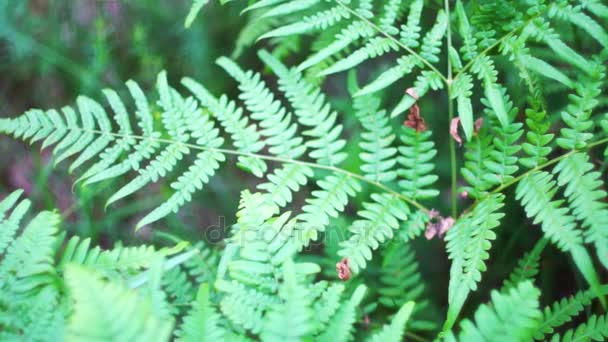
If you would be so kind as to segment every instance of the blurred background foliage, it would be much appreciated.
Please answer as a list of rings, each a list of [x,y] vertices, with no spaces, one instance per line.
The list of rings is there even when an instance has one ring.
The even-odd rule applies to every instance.
[[[257,13],[240,14],[247,1],[235,1],[223,6],[213,0],[204,7],[189,29],[184,28],[184,20],[192,3],[187,0],[0,0],[0,116],[15,116],[30,108],[55,108],[72,103],[79,93],[99,100],[102,88],[113,88],[124,94],[124,82],[132,78],[151,91],[158,72],[166,69],[173,85],[184,75],[203,83],[215,94],[236,95],[236,85],[215,63],[215,59],[224,55],[235,57],[241,66],[257,70],[263,70],[255,52],[263,47],[287,60],[301,60],[309,51],[310,42],[294,40],[276,45],[271,41],[256,42],[252,38],[265,22],[252,20]],[[63,215],[70,233],[90,237],[102,246],[108,248],[117,244],[155,243],[165,245],[177,240],[216,240],[214,236],[234,223],[240,190],[246,188],[253,189],[258,180],[229,163],[191,203],[177,214],[135,233],[133,227],[141,215],[161,202],[169,185],[164,183],[138,193],[137,197],[104,209],[105,200],[122,185],[115,181],[92,187],[72,186],[75,176],[69,175],[65,164],[55,165],[48,152],[34,153],[3,135],[0,139],[0,199],[16,188],[23,188],[37,209],[57,208]],[[517,260],[541,238],[540,229],[531,225],[518,205],[510,200],[488,267],[492,271],[484,275],[483,290],[475,292],[472,303],[487,300],[487,289],[497,287],[514,267]],[[422,114],[431,129],[438,149],[437,165],[441,195],[434,203],[424,203],[447,215],[450,197],[449,174],[447,99],[445,92],[433,92],[420,101]],[[448,263],[443,241],[421,239],[412,242],[432,307],[441,308],[447,301]],[[543,255],[539,282],[545,302],[572,293],[584,283],[567,257],[549,245]],[[323,86],[333,105],[342,115],[350,156],[357,155],[360,129],[352,111],[352,104],[346,89],[347,77],[344,73],[325,80]],[[323,266],[325,277],[336,279],[335,264],[339,259],[333,250],[342,234],[331,234],[325,244],[314,245],[304,257],[313,258]],[[523,118],[523,101],[526,95],[525,85],[519,83],[516,71],[503,62],[503,79],[520,109],[519,120]],[[395,255],[374,259],[373,264],[358,279],[366,282],[372,290],[380,275]],[[358,77],[361,82],[370,80],[393,60],[394,55],[389,55],[358,68]],[[339,232],[347,228],[366,193],[362,191],[346,212],[350,215],[333,222],[328,231]],[[549,84],[545,89],[549,111],[556,117],[567,99]],[[383,104],[389,109],[398,102],[408,84],[383,92]],[[591,45],[585,37],[565,24],[563,29],[581,52]],[[295,200],[292,210],[297,211],[311,189],[304,189]],[[358,157],[345,161],[345,169],[356,171],[359,167]],[[605,162],[599,154],[596,160],[606,175]],[[438,9],[443,6],[443,1],[432,1],[429,7]],[[466,208],[471,201],[460,198],[459,208]],[[429,10],[426,27],[434,19]],[[606,96],[602,96],[602,108],[607,109]],[[403,123],[401,119],[392,121],[396,128]],[[311,46],[322,44],[322,37]],[[220,242],[209,248],[222,247]]]

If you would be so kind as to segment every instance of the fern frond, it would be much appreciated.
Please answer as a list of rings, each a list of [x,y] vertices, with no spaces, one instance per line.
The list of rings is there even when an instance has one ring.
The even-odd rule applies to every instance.
[[[365,268],[367,261],[371,260],[372,256],[372,251],[378,248],[380,244],[392,238],[394,234],[393,230],[399,229],[400,221],[406,221],[409,209],[403,201],[395,196],[373,193],[371,197],[372,202],[367,202],[363,204],[363,210],[357,213],[361,219],[354,221],[349,230],[352,234],[349,240],[345,241],[340,244],[341,248],[338,254],[349,259],[351,268],[354,273],[358,272],[360,268]]]
[[[250,124],[248,118],[243,116],[243,110],[230,100],[223,94],[218,100],[201,84],[189,78],[184,78],[181,83],[193,93],[203,106],[210,110],[220,123],[226,132],[230,134],[234,145],[238,151],[245,153],[257,153],[265,147],[265,143],[261,140],[255,124]],[[258,158],[240,155],[238,158],[239,165],[245,169],[251,171],[255,176],[260,177],[266,172],[267,167],[264,161]]]
[[[342,304],[341,297],[345,289],[344,285],[337,283],[330,284],[326,282],[322,281],[314,284],[311,288],[310,292],[312,293],[316,289],[323,291],[318,295],[311,296],[312,300],[312,309],[315,314],[315,326],[313,332],[318,333],[324,330],[329,322],[339,309]]]
[[[57,273],[53,266],[53,257],[58,239],[58,227],[61,217],[56,213],[45,211],[39,213],[29,222],[20,235],[9,244],[0,267],[0,288],[8,288],[14,293],[29,291],[37,287],[47,285],[54,281],[53,276]]]
[[[342,304],[337,312],[331,319],[322,334],[317,337],[317,340],[323,342],[344,342],[352,340],[353,326],[357,320],[357,309],[365,294],[367,288],[363,285],[359,285],[352,294],[351,298]]]
[[[29,200],[18,201],[23,193],[23,190],[17,190],[10,194],[0,202],[0,255],[2,255],[13,239],[19,227],[19,224],[31,205]],[[12,209],[11,214],[7,213]]]
[[[557,144],[566,149],[579,149],[583,148],[587,145],[587,141],[593,137],[593,133],[589,131],[593,125],[591,118],[592,111],[599,103],[596,98],[601,94],[601,85],[605,75],[605,68],[602,64],[594,64],[586,71],[591,75],[587,78],[582,76],[580,86],[577,87],[577,93],[569,96],[570,102],[565,111],[561,113],[562,118],[568,127],[560,129],[560,135],[556,140]]]
[[[496,238],[494,230],[500,223],[500,219],[505,215],[499,211],[504,205],[504,195],[496,194],[486,197],[483,201],[479,202],[475,208],[463,218],[459,219],[455,225],[448,231],[446,236],[448,256],[453,261],[450,270],[448,321],[451,325],[455,320],[471,290],[477,291],[477,283],[481,281],[481,275],[487,268],[485,262],[490,256],[488,252],[491,247],[492,240]]]
[[[539,301],[540,291],[533,286],[530,282],[523,282],[505,294],[495,291],[491,293],[492,302],[488,305],[481,305],[474,314],[475,322],[469,320],[465,320],[460,323],[461,331],[457,337],[452,331],[448,332],[446,336],[446,341],[472,341],[476,340],[499,341],[524,341],[531,340],[537,326],[537,321],[541,314],[539,307]]]
[[[363,151],[359,155],[363,163],[360,168],[364,175],[374,181],[383,183],[393,181],[397,175],[393,168],[397,161],[396,157],[397,149],[392,146],[395,136],[392,132],[386,112],[378,109],[380,102],[378,99],[368,96],[364,97],[357,97],[354,101],[355,114],[365,130],[361,135],[362,140],[359,144]]]
[[[323,232],[329,223],[330,218],[335,218],[342,212],[348,202],[348,198],[354,196],[357,192],[361,191],[360,183],[352,177],[344,174],[338,175],[330,175],[316,182],[320,189],[312,191],[312,198],[306,199],[306,203],[302,208],[303,213],[297,216],[298,220],[302,222],[303,232],[298,236],[303,246],[307,246],[309,241],[317,239],[318,232]]]
[[[208,285],[204,284],[199,287],[196,301],[192,303],[192,307],[189,313],[185,318],[177,335],[179,341],[193,341],[217,341],[223,339],[225,333],[223,328],[219,325],[220,317],[211,306],[209,296],[209,289]]]
[[[591,340],[600,341],[608,338],[608,318],[606,315],[598,316],[594,315],[590,317],[588,321],[580,325],[574,331],[573,329],[569,330],[562,336],[556,335],[552,336],[551,341],[556,342],[587,341]]]
[[[528,217],[534,218],[534,224],[541,224],[543,231],[548,238],[561,249],[565,251],[570,251],[582,245],[582,239],[580,231],[576,229],[575,219],[568,212],[567,208],[563,208],[561,205],[564,201],[556,200],[552,200],[557,191],[556,182],[549,173],[542,171],[535,171],[530,174],[521,180],[517,187],[516,194],[516,198],[520,200],[526,211]]]
[[[73,341],[97,339],[102,340],[125,341],[164,341],[169,339],[173,322],[169,320],[164,320],[153,315],[151,298],[143,297],[138,293],[119,284],[103,281],[99,276],[87,269],[80,266],[69,266],[66,270],[66,281],[74,301],[73,313],[68,324],[68,328],[66,340]]]
[[[543,164],[547,161],[547,155],[549,155],[552,150],[551,146],[548,146],[555,136],[551,133],[547,133],[551,125],[550,124],[547,119],[547,114],[543,109],[533,108],[526,109],[526,124],[530,130],[526,134],[527,141],[522,144],[522,148],[528,157],[518,159],[523,166],[529,168],[533,168]]]
[[[251,113],[251,118],[259,121],[259,125],[261,129],[261,135],[267,137],[266,143],[270,145],[269,152],[272,154],[287,158],[294,159],[302,155],[305,151],[302,138],[297,136],[296,132],[298,128],[296,123],[291,123],[291,114],[287,113],[279,101],[275,100],[274,96],[261,78],[260,74],[249,71],[245,72],[235,63],[226,57],[222,57],[217,60],[217,64],[224,68],[229,75],[239,82],[239,88],[241,91],[240,98],[244,101],[247,108]]]
[[[469,141],[464,144],[464,158],[465,160],[464,165],[461,169],[461,174],[468,185],[463,187],[461,191],[465,191],[473,198],[480,198],[492,187],[484,177],[488,172],[486,161],[491,160],[491,155],[495,150],[493,143],[493,137],[487,128],[483,128]]]
[[[144,245],[135,247],[128,247],[118,246],[109,250],[103,250],[98,246],[90,247],[91,238],[84,239],[74,236],[68,240],[66,245],[57,263],[57,268],[62,271],[68,264],[76,264],[84,266],[101,274],[108,276],[114,275],[116,272],[126,274],[134,274],[142,270],[151,266],[153,261],[160,257],[168,256],[174,254],[179,251],[168,249],[157,249],[152,246],[148,246]]]
[[[493,127],[493,132],[494,136],[493,143],[493,148],[489,153],[489,158],[483,161],[486,173],[482,178],[488,183],[484,186],[490,187],[507,183],[514,179],[513,175],[519,168],[517,164],[518,159],[516,155],[522,147],[517,142],[523,133],[522,127],[521,123],[509,123],[500,127]],[[512,107],[510,102],[506,102],[506,108],[510,113],[517,110]]]
[[[596,297],[592,291],[582,291],[573,296],[559,300],[544,308],[542,317],[539,323],[537,331],[534,335],[534,339],[539,340],[545,339],[545,335],[554,333],[554,329],[563,325],[578,316],[584,309],[584,307],[589,305],[594,298]]]
[[[259,39],[265,39],[265,38],[289,36],[299,34],[303,34],[320,30],[324,30],[335,25],[345,19],[350,18],[351,14],[341,6],[337,5],[328,9],[321,11],[309,16],[307,16],[296,22],[276,28],[262,35]]]
[[[71,166],[72,170],[98,155],[100,160],[89,168],[79,180],[85,180],[86,184],[117,177],[131,170],[138,170],[138,175],[117,191],[107,200],[107,205],[132,194],[148,184],[163,178],[173,170],[178,162],[192,151],[188,146],[190,138],[207,149],[197,155],[197,161],[171,185],[176,190],[168,200],[145,217],[137,227],[153,222],[179,209],[184,203],[189,201],[193,192],[205,184],[224,158],[223,154],[216,151],[223,141],[209,116],[203,113],[193,98],[184,99],[173,89],[169,87],[165,72],[161,72],[156,82],[160,97],[159,105],[162,110],[161,119],[163,127],[170,139],[161,139],[161,132],[154,131],[154,125],[149,106],[140,88],[132,81],[126,82],[137,106],[136,116],[143,135],[139,136],[131,132],[125,107],[116,94],[109,89],[104,92],[115,113],[114,119],[120,128],[118,132],[114,134],[108,116],[99,103],[82,96],[77,99],[79,115],[70,107],[63,107],[63,117],[54,110],[46,111],[34,110],[14,119],[1,119],[0,124],[0,131],[25,139],[33,137],[37,140],[46,138],[45,145],[56,144],[54,152],[58,162],[73,155],[79,155]],[[153,156],[161,141],[168,145],[154,157]],[[140,163],[151,160],[146,167],[140,169]],[[124,160],[118,161],[125,153],[129,153]]]
[[[572,209],[572,212],[577,219],[582,222],[582,226],[588,230],[585,232],[586,242],[594,243],[600,260],[607,269],[608,267],[608,229],[608,205],[603,201],[607,196],[606,191],[602,189],[601,173],[594,170],[594,166],[590,163],[588,154],[582,153],[575,153],[561,160],[556,166],[552,172],[557,175],[558,185],[565,186],[565,195]]]
[[[524,255],[518,262],[517,266],[511,273],[508,279],[504,281],[502,289],[503,292],[515,287],[520,283],[528,280],[533,282],[535,276],[538,274],[539,270],[540,257],[542,252],[547,244],[547,240],[543,238],[537,242],[532,250]]]
[[[305,339],[311,334],[314,328],[312,321],[314,313],[311,308],[311,304],[307,288],[299,282],[293,261],[289,259],[282,264],[283,272],[282,276],[283,282],[279,289],[279,296],[283,302],[273,305],[265,316],[265,323],[260,335],[263,340],[268,341],[295,341]]]
[[[378,301],[383,305],[390,308],[394,308],[398,307],[404,303],[410,301],[416,302],[416,312],[425,308],[427,303],[419,300],[425,288],[419,270],[419,266],[415,256],[414,252],[408,243],[396,242],[387,246],[383,252],[381,274],[379,278],[380,284],[378,291],[379,296]]]
[[[534,171],[520,181],[516,190],[516,198],[521,201],[528,217],[534,218],[533,224],[540,224],[545,236],[560,249],[571,254],[576,266],[599,297],[600,286],[599,279],[592,263],[591,258],[584,246],[581,231],[577,229],[575,218],[569,214],[567,208],[562,207],[563,200],[552,200],[557,191],[556,183],[551,174],[543,171]]]
[[[299,124],[310,129],[303,131],[303,135],[311,138],[306,141],[306,146],[311,149],[309,156],[321,164],[333,166],[341,163],[348,156],[343,151],[346,141],[340,138],[343,128],[342,124],[337,123],[338,115],[327,102],[325,96],[319,88],[303,79],[301,73],[294,69],[289,69],[278,60],[265,51],[260,51],[259,56],[272,70],[279,78],[279,88],[285,95],[293,108]]]
[[[418,132],[414,129],[406,126],[402,126],[400,136],[403,145],[398,148],[399,154],[398,163],[402,166],[396,170],[399,177],[400,177],[399,184],[404,195],[415,200],[432,198],[439,194],[438,190],[431,188],[438,178],[433,172],[435,167],[432,161],[437,153],[433,143],[430,139],[432,132],[428,131]]]
[[[420,24],[421,15],[424,4],[424,0],[415,0],[411,2],[409,8],[408,15],[406,24],[400,26],[400,41],[410,48],[414,48],[420,45],[419,41],[421,29]]]
[[[406,325],[414,308],[415,304],[414,302],[406,302],[395,315],[392,319],[390,324],[385,325],[382,329],[370,337],[369,341],[374,342],[382,342],[387,341],[394,342],[398,342],[403,340],[403,336],[405,332]]]

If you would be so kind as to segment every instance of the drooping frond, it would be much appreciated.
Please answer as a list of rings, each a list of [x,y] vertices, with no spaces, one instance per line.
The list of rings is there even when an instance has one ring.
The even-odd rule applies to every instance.
[[[461,331],[457,336],[451,331],[447,333],[445,340],[450,342],[455,341],[529,341],[535,332],[541,312],[539,308],[539,301],[540,291],[529,282],[524,282],[512,289],[507,293],[501,293],[494,290],[491,294],[492,301],[490,305],[481,305],[474,314],[475,322],[466,319],[460,323]]]
[[[599,280],[588,252],[583,245],[583,240],[581,232],[577,227],[574,216],[570,215],[567,208],[562,206],[564,200],[553,200],[558,188],[551,174],[543,171],[534,171],[521,180],[516,190],[516,198],[521,201],[529,218],[534,218],[534,224],[540,224],[545,236],[560,249],[571,254],[579,270],[597,294],[599,293]]]
[[[496,235],[493,230],[500,224],[500,219],[505,215],[499,211],[504,205],[504,194],[496,194],[487,197],[476,205],[475,209],[459,220],[446,234],[448,256],[453,261],[450,270],[448,322],[453,323],[460,311],[469,293],[477,290],[477,283],[481,281],[482,272],[486,271],[487,267],[485,262],[490,256],[488,252]]]
[[[608,205],[604,200],[607,196],[606,191],[602,189],[601,172],[594,171],[594,167],[589,160],[589,156],[584,153],[576,153],[561,160],[556,166],[553,171],[557,176],[558,185],[565,187],[565,195],[572,209],[572,212],[577,219],[582,222],[582,226],[586,229],[585,234],[586,242],[594,244],[600,260],[607,269],[608,267],[608,229]]]

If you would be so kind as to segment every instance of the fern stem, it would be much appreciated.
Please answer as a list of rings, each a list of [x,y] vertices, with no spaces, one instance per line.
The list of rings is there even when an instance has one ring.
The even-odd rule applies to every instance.
[[[456,217],[457,213],[457,173],[456,148],[454,139],[449,139],[450,158],[451,178],[451,213],[452,217]],[[450,124],[454,116],[454,109],[452,95],[452,88],[453,80],[451,59],[447,57],[447,80],[448,102],[448,110],[449,122]],[[448,52],[452,47],[450,11],[449,0],[444,0],[444,5],[448,22],[447,27],[447,44]]]
[[[303,165],[313,168],[326,170],[337,173],[343,174],[374,186],[394,196],[398,197],[408,203],[427,214],[430,210],[416,201],[402,194],[379,182],[370,179],[362,175],[348,171],[344,169],[333,166],[325,165],[293,159],[278,157],[262,154],[242,152],[234,150],[219,148],[214,148],[162,138],[155,138],[132,134],[124,134],[94,130],[83,129],[78,127],[69,129],[96,134],[110,136],[117,138],[130,138],[140,140],[148,140],[160,143],[181,145],[196,150],[217,152],[225,154],[240,156],[245,156],[283,163],[287,163]]]
[[[449,80],[436,68],[429,62],[411,48],[404,44],[399,40],[384,31],[370,20],[362,16],[358,13],[339,0],[335,0],[337,4],[342,7],[354,16],[367,24],[375,30],[396,44],[403,49],[417,58],[426,66],[432,71],[438,75],[447,86]]]

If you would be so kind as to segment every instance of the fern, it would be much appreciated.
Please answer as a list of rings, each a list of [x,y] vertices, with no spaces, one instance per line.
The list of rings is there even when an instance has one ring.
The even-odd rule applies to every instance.
[[[370,341],[378,342],[381,341],[391,341],[395,342],[403,340],[403,335],[405,331],[405,326],[414,308],[414,302],[408,302],[404,304],[393,318],[390,324],[385,325],[382,330],[374,334],[370,339]]]
[[[551,338],[551,341],[569,341],[600,340],[605,339],[608,335],[608,321],[605,316],[597,316],[593,315],[586,323],[580,325],[574,330],[570,330],[566,332],[563,336],[555,335]]]
[[[162,341],[168,339],[174,322],[164,321],[152,312],[151,302],[149,298],[140,298],[137,293],[116,284],[106,283],[94,274],[85,269],[74,266],[66,269],[66,280],[74,300],[74,314],[68,324],[67,340],[97,339],[157,341]],[[92,317],[96,317],[97,324],[91,326],[88,322]],[[120,307],[112,305],[114,303],[121,303]]]
[[[468,340],[530,340],[535,330],[537,323],[536,321],[541,314],[538,299],[540,295],[540,291],[532,286],[531,282],[524,282],[519,284],[516,288],[512,288],[507,294],[501,294],[497,291],[492,292],[492,305],[483,305],[478,308],[475,313],[475,323],[467,319],[461,323],[461,331],[457,338],[451,331],[447,335],[445,341]]]
[[[153,340],[324,341],[428,339],[498,341],[556,340],[602,340],[606,337],[605,290],[595,259],[608,268],[608,212],[604,177],[605,167],[595,150],[608,142],[605,106],[608,7],[598,0],[429,2],[396,0],[380,1],[263,0],[229,4],[226,14],[240,9],[249,17],[243,28],[230,31],[236,39],[232,57],[218,57],[215,62],[235,83],[225,86],[221,79],[206,80],[205,85],[187,77],[180,81],[185,91],[172,88],[164,71],[156,77],[156,95],[127,80],[126,89],[102,89],[105,105],[83,95],[60,109],[31,109],[16,117],[0,119],[0,132],[49,148],[55,163],[68,162],[81,194],[110,186],[106,208],[161,183],[165,200],[138,220],[137,229],[172,216],[197,197],[224,165],[234,163],[253,177],[241,194],[236,220],[226,239],[214,247],[192,238],[171,247],[115,243],[111,249],[94,246],[95,236],[73,236],[80,224],[62,232],[60,213],[43,211],[24,224],[30,204],[18,190],[0,201],[0,340]],[[508,226],[520,224],[509,195],[512,187],[531,224],[540,226],[544,236],[520,260],[499,289],[491,291],[491,302],[477,307],[472,319],[458,320],[466,301],[486,296],[489,288],[481,278],[497,279],[488,272],[493,247],[507,253],[522,246]],[[544,266],[547,242],[569,255],[590,288],[540,310],[540,291],[531,285]],[[442,262],[433,242],[422,244],[440,224],[451,264],[449,275],[438,275]],[[447,280],[447,315],[442,329],[421,317],[442,317],[441,281],[423,282],[425,278]],[[0,19],[0,38],[17,39],[9,10]],[[47,63],[70,64],[41,44],[32,44]],[[184,23],[189,28],[207,1],[194,0]],[[254,45],[264,48],[256,53],[265,68],[245,68]],[[566,326],[585,309],[589,321],[570,330]],[[185,238],[173,230],[160,234],[176,242]],[[496,243],[499,229],[512,238]],[[449,190],[439,176],[451,174]],[[119,94],[126,90],[133,100],[123,102]],[[346,86],[338,73],[349,70]],[[420,265],[413,251],[413,243],[422,258]],[[543,299],[551,293],[543,281]],[[148,12],[134,6],[133,14]],[[445,96],[430,93],[445,89]]]

